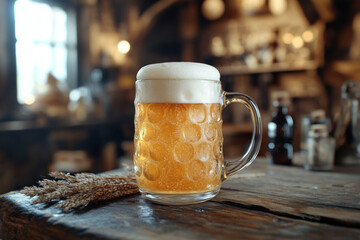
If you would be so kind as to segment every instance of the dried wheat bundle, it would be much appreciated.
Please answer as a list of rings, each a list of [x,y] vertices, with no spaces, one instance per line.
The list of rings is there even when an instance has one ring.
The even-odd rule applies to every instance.
[[[127,195],[138,193],[139,190],[133,177],[123,177],[116,175],[98,175],[87,173],[79,173],[74,176],[60,172],[52,172],[48,175],[56,179],[54,180],[46,179],[39,181],[39,187],[34,186],[30,187],[26,187],[19,192],[31,197],[38,196],[32,203],[38,203],[56,200],[64,200],[56,205],[57,208],[61,208],[65,211],[82,206],[84,206],[91,202],[107,200]]]

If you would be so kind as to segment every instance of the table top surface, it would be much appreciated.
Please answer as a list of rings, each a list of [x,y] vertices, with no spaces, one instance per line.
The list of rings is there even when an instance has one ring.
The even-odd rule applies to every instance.
[[[257,159],[252,165],[224,182],[221,191],[214,199],[201,204],[182,206],[165,206],[152,203],[146,200],[140,194],[90,205],[82,209],[66,213],[48,204],[31,204],[32,199],[17,192],[6,194],[0,198],[0,239],[185,239],[318,239],[360,239],[360,167],[340,167],[331,172],[309,172],[299,167],[270,165],[263,159]]]

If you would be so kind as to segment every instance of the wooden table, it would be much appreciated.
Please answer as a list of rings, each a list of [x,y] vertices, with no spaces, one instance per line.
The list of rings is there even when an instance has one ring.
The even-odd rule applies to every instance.
[[[31,199],[19,193],[11,193],[0,197],[0,239],[184,239],[360,239],[360,168],[349,167],[338,168],[331,172],[308,172],[299,167],[290,167],[269,165],[264,159],[257,159],[254,164],[225,182],[218,196],[209,202],[195,205],[181,206],[163,206],[149,202],[139,195],[130,196],[124,198],[91,205],[83,209],[66,213],[45,204],[31,204]]]

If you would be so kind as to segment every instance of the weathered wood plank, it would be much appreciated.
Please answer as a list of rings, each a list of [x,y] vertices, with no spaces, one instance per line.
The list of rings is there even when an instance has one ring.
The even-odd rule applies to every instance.
[[[209,202],[196,205],[176,207],[153,204],[145,200],[140,196],[134,196],[115,201],[108,202],[69,213],[63,213],[52,206],[48,207],[43,204],[33,205],[28,197],[18,193],[3,197],[0,201],[0,226],[1,238],[6,239],[210,239],[238,239],[242,238],[251,239],[301,239],[305,238],[314,239],[338,238],[357,239],[360,235],[360,229],[354,229],[311,222],[279,216],[264,212],[245,209],[234,206],[213,202]]]
[[[247,169],[224,182],[223,187],[239,190],[244,190],[257,193],[264,193],[292,198],[302,199],[310,201],[321,202],[336,205],[340,207],[344,207],[360,209],[360,174],[348,174],[329,172],[310,172],[298,167],[291,167],[268,165],[263,161],[259,161]]]
[[[291,218],[299,219],[336,225],[356,228],[360,228],[360,211],[358,210],[343,208],[339,208],[335,206],[329,206],[319,203],[313,203],[301,200],[268,195],[259,196],[259,194],[239,191],[239,192],[223,189],[217,197],[213,201],[241,207],[248,209],[252,209],[271,213],[280,216],[285,216]]]
[[[68,213],[64,213],[54,207],[43,204],[32,204],[30,198],[19,193],[9,194],[0,197],[0,239],[182,239],[203,239],[207,238],[216,239],[238,238],[255,239],[319,239],[360,239],[360,175],[329,172],[308,172],[296,167],[285,167],[268,165],[265,161],[259,160],[241,173],[231,178],[224,183],[219,195],[209,202],[201,204],[188,206],[164,206],[151,203],[145,200],[139,195],[89,206],[83,209]]]
[[[309,172],[297,167],[288,167],[269,165],[262,161],[259,162],[242,173],[234,176],[225,182],[221,192],[214,200],[218,202],[230,202],[238,204],[248,208],[256,209],[260,209],[281,215],[288,215],[309,220],[356,227],[360,227],[360,175],[348,174],[329,172]]]

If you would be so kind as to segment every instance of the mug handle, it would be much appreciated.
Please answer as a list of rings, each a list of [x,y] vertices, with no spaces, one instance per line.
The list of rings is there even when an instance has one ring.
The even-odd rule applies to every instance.
[[[226,179],[252,163],[256,157],[259,151],[261,143],[262,131],[261,119],[259,110],[257,106],[253,100],[248,96],[244,94],[239,93],[235,93],[223,92],[223,109],[232,103],[243,103],[250,110],[252,122],[253,130],[251,142],[244,156],[233,161],[224,161],[224,169],[223,173],[222,180]]]

